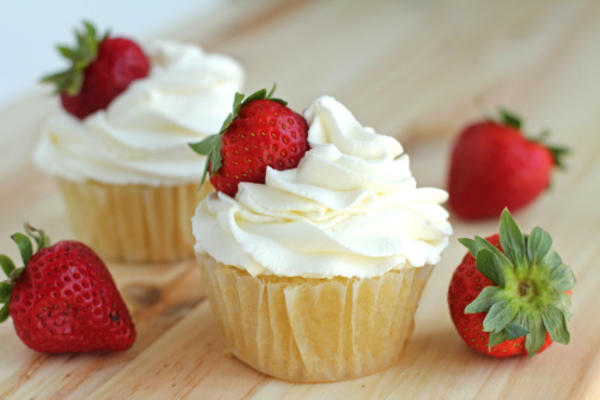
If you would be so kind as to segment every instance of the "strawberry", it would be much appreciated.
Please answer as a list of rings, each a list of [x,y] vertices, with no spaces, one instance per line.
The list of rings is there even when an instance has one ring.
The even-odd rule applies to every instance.
[[[148,76],[150,69],[150,63],[147,57],[139,45],[129,39],[118,37],[110,37],[107,32],[102,38],[98,37],[94,26],[88,22],[84,22],[85,30],[81,32],[76,32],[77,42],[77,48],[69,48],[65,46],[58,46],[59,52],[73,64],[64,71],[44,77],[42,81],[56,84],[56,93],[60,93],[61,102],[65,110],[76,117],[81,119],[101,109],[106,109],[113,99],[125,90],[133,81]]]
[[[190,143],[190,147],[196,152],[208,156],[202,182],[210,169],[210,180],[215,189],[234,197],[240,182],[249,182],[264,183],[267,166],[279,170],[283,170],[296,167],[309,147],[307,140],[308,125],[304,118],[287,107],[287,103],[280,99],[272,98],[275,89],[275,85],[268,93],[265,88],[247,97],[237,92],[233,103],[233,112],[228,115],[219,133],[210,136],[198,143]]]
[[[136,331],[129,312],[107,268],[95,252],[83,243],[67,240],[52,245],[44,232],[26,225],[27,235],[18,232],[12,236],[20,251],[24,266],[16,269],[13,262],[6,255],[0,255],[0,265],[9,279],[0,283],[0,303],[6,303],[0,310],[0,322],[6,321],[10,313],[17,334],[26,346],[36,351],[47,353],[56,353],[125,350],[131,347],[136,337]],[[37,252],[33,253],[30,237],[37,243]]]
[[[449,203],[452,209],[463,219],[473,219],[499,216],[505,206],[514,211],[530,203],[548,187],[553,166],[563,167],[562,158],[569,150],[563,147],[546,145],[541,142],[549,135],[547,130],[534,139],[527,139],[521,131],[522,125],[521,119],[512,113],[502,109],[500,121],[484,120],[470,125],[463,130],[456,141],[452,151],[448,183]]]
[[[527,354],[531,357],[551,345],[553,341],[568,345],[570,337],[566,322],[570,315],[570,292],[575,283],[575,277],[570,268],[562,262],[558,254],[552,248],[552,240],[549,234],[537,226],[528,235],[523,235],[509,211],[505,209],[501,214],[499,234],[484,239],[477,236],[473,239],[458,239],[469,251],[453,274],[448,291],[448,304],[452,320],[458,332],[469,347],[481,353],[495,357],[504,357]]]

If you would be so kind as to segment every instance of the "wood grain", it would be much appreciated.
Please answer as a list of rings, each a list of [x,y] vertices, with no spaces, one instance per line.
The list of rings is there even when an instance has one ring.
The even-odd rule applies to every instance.
[[[463,123],[503,104],[528,116],[528,132],[551,126],[555,140],[573,147],[567,173],[555,173],[552,190],[516,216],[525,230],[539,224],[553,234],[555,245],[579,278],[573,297],[572,344],[565,346],[557,345],[533,359],[490,360],[468,350],[455,332],[446,311],[445,294],[450,276],[465,250],[454,240],[430,279],[417,313],[416,328],[403,359],[391,369],[362,379],[331,384],[297,385],[269,378],[224,355],[223,344],[204,294],[200,274],[193,260],[173,265],[109,265],[132,311],[140,335],[132,351],[107,355],[48,356],[31,352],[20,343],[10,323],[0,325],[0,399],[222,398],[227,399],[381,398],[468,399],[600,399],[600,322],[593,307],[600,302],[597,261],[600,257],[600,146],[598,100],[600,96],[600,2],[593,0],[569,1],[372,1],[279,1],[227,2],[206,17],[184,21],[174,31],[155,35],[196,42],[209,50],[232,54],[247,67],[249,91],[278,82],[279,92],[299,111],[321,94],[332,94],[349,107],[361,122],[400,138],[411,157],[413,171],[421,185],[444,186],[448,154],[453,136]],[[17,258],[9,237],[26,219],[46,227],[56,239],[71,235],[59,193],[51,179],[32,168],[30,156],[50,99],[42,89],[0,109],[2,123],[0,169],[0,249]],[[455,237],[489,234],[496,229],[496,221],[466,223],[453,218]]]

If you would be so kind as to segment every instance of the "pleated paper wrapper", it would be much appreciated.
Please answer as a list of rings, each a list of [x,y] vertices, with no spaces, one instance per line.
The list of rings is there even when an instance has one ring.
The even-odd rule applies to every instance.
[[[199,183],[175,186],[113,185],[98,183],[93,181],[77,182],[57,178],[63,196],[76,238],[92,247],[101,257],[115,261],[134,262],[170,262],[192,257],[194,241],[191,228],[191,219],[198,202],[212,190],[212,186],[206,181],[201,188]]]
[[[228,351],[242,361],[259,371],[278,378],[295,382],[320,382],[346,380],[371,374],[386,368],[400,359],[414,325],[414,316],[422,291],[431,272],[432,266],[391,271],[377,277],[360,279],[339,277],[328,279],[291,278],[272,276],[253,276],[237,268],[220,264],[207,254],[196,254],[203,271],[210,302],[218,324],[223,333]]]

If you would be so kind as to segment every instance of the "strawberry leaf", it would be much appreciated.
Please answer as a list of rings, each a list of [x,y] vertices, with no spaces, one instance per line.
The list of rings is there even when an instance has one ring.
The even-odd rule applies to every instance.
[[[284,106],[287,106],[288,102],[282,99],[278,98],[270,98],[269,100],[276,102]]]
[[[519,116],[512,112],[504,108],[501,108],[500,113],[501,121],[500,119],[501,124],[513,127],[517,129],[521,129],[522,125],[522,120]]]
[[[80,91],[83,84],[84,76],[84,72],[87,67],[97,56],[99,44],[106,36],[99,38],[95,27],[90,22],[84,21],[84,26],[83,30],[74,32],[76,39],[77,45],[73,48],[62,45],[57,46],[58,52],[70,62],[70,66],[61,72],[44,76],[41,81],[47,83],[51,83],[55,85],[55,93],[65,93],[71,96],[77,95]]]
[[[233,119],[239,115],[239,112],[241,108],[243,99],[244,99],[244,95],[240,93],[236,93],[234,97],[233,108],[233,113],[228,116],[221,129],[221,131],[223,131],[227,129]]]
[[[479,246],[475,240],[467,238],[459,238],[458,241],[465,246],[474,257],[476,257],[477,253],[481,247]]]
[[[267,94],[266,96],[267,98],[271,98],[275,91],[277,86],[275,82],[274,82],[271,88]]]
[[[526,335],[525,346],[527,351],[530,358],[534,356],[537,352],[543,345],[545,341],[545,334],[546,332],[543,325],[542,319],[536,316],[530,315],[527,318],[527,322],[528,324],[527,329],[531,332]]]
[[[36,252],[46,247],[50,246],[51,242],[50,243],[50,238],[46,235],[44,231],[36,228],[32,226],[28,223],[25,223],[24,227],[25,227],[26,234],[36,242],[37,247]]]
[[[529,330],[520,324],[514,322],[510,322],[505,329],[506,334],[508,339],[510,340],[527,335],[529,332]]]
[[[548,129],[544,129],[539,133],[537,137],[534,137],[530,139],[536,141],[541,142],[548,138],[550,135],[550,130]]]
[[[545,144],[545,147],[552,153],[554,165],[561,169],[565,169],[566,167],[564,160],[565,156],[571,153],[571,149],[563,146]]]
[[[489,338],[488,346],[488,350],[490,350],[495,346],[499,344],[504,342],[509,339],[505,332],[503,331],[501,332],[494,332],[490,333]]]
[[[78,52],[75,50],[68,47],[59,45],[58,47],[57,45],[57,49],[62,56],[71,61],[72,61],[76,60],[78,56]]]
[[[562,312],[553,306],[549,306],[549,307],[541,311],[541,315],[544,326],[550,335],[551,339],[556,342],[564,344],[568,344],[570,340],[570,335],[566,325],[565,317]]]
[[[8,303],[12,289],[14,285],[13,285],[6,281],[2,281],[4,282],[0,282],[0,303]]]
[[[483,332],[492,332],[497,333],[503,330],[507,325],[513,319],[517,312],[506,300],[499,300],[491,306],[483,321]]]
[[[220,135],[222,135],[229,127],[234,117],[232,113],[230,113],[226,118],[223,123],[221,128],[218,134],[216,135],[210,135],[213,136],[218,136],[220,139]]]
[[[502,259],[494,254],[487,249],[484,248],[479,251],[476,258],[477,268],[481,273],[489,279],[496,285],[500,287],[505,287],[505,275],[502,264]]]
[[[217,173],[221,167],[222,165],[222,158],[220,153],[221,147],[221,141],[219,140],[214,149],[209,156],[211,169],[211,175],[213,175]]]
[[[505,208],[501,215],[499,232],[500,230],[500,242],[503,250],[506,255],[513,263],[517,269],[517,270],[526,268],[528,264],[523,235],[516,222],[507,209]]]
[[[267,94],[267,90],[266,89],[262,89],[260,90],[255,92],[248,96],[244,101],[244,103],[247,103],[251,101],[256,100],[265,99]]]
[[[3,271],[8,278],[13,271],[14,271],[15,267],[14,263],[13,262],[8,256],[4,255],[0,255],[0,265]]]
[[[208,156],[206,158],[205,166],[201,182],[203,184],[209,171],[209,165],[211,174],[212,176],[221,166],[221,134],[216,134],[209,136],[200,142],[194,143],[188,143],[189,147],[197,153]]]
[[[10,305],[6,304],[0,309],[0,323],[4,322],[10,315],[9,306]]]
[[[550,250],[552,243],[552,239],[550,235],[545,231],[539,227],[535,227],[530,234],[527,239],[527,255],[531,263],[535,265],[540,263]]]
[[[558,266],[562,264],[562,261],[559,255],[556,251],[552,250],[550,250],[544,258],[543,263],[549,267],[551,271],[558,267]]]
[[[79,73],[73,75],[65,88],[65,92],[70,96],[74,96],[78,94],[80,91],[83,85],[84,77],[83,73]]]
[[[488,311],[493,304],[497,301],[497,295],[501,289],[495,286],[488,286],[483,289],[475,299],[465,308],[464,313],[466,314],[470,314]]]
[[[86,31],[86,37],[91,38],[95,38],[97,35],[95,26],[90,22],[88,21],[83,21],[84,26]]]
[[[269,91],[266,96],[266,98],[272,101],[279,103],[284,106],[287,106],[288,102],[282,99],[278,98],[274,98],[272,97],[275,91],[277,86],[274,82],[272,87]]]
[[[205,182],[207,174],[208,174],[210,165],[210,161],[209,157],[206,157],[203,174],[201,180],[201,186]]]
[[[218,140],[217,135],[211,135],[199,142],[195,143],[188,143],[189,147],[190,147],[196,152],[200,154],[207,155],[211,152],[214,146],[214,142],[216,138]]]
[[[571,314],[570,308],[571,306],[571,297],[567,293],[563,292],[557,292],[554,299],[553,306],[560,310],[567,319],[570,318]]]
[[[18,247],[21,255],[22,260],[24,265],[28,265],[27,264],[33,253],[32,245],[30,239],[22,233],[14,233],[11,237]]]
[[[513,271],[514,267],[512,263],[506,256],[506,255],[488,241],[478,236],[475,236],[475,241],[477,246],[481,249],[485,249],[491,252],[495,256],[495,261],[500,267],[504,273],[505,276]],[[479,264],[477,267],[479,268]]]
[[[520,326],[527,330],[527,333],[529,333],[528,324],[528,322],[526,314],[521,311],[516,314],[516,315],[511,324],[515,324]]]
[[[553,270],[550,275],[549,280],[553,288],[558,291],[563,291],[570,290],[574,287],[575,283],[575,277],[571,269],[565,264],[561,264]]]

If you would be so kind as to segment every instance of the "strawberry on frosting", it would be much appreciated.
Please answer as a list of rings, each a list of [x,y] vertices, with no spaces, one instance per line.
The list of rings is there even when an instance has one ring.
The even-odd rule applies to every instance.
[[[72,63],[66,70],[43,77],[43,82],[54,83],[56,87],[56,93],[60,94],[62,105],[67,112],[81,119],[99,110],[104,109],[135,80],[146,77],[150,70],[150,61],[139,45],[130,39],[119,37],[113,37],[108,33],[98,37],[96,28],[90,22],[84,22],[84,30],[75,32],[78,45],[74,48],[58,46],[59,53]]]
[[[227,117],[219,133],[208,137],[201,142],[189,144],[191,148],[198,153],[207,156],[207,164],[204,177],[210,169],[210,181],[217,190],[235,196],[240,182],[253,182],[264,183],[267,167],[282,170],[296,167],[308,148],[307,136],[308,126],[304,118],[287,107],[287,101],[272,97],[275,85],[268,94],[265,88],[246,97],[239,93],[235,95],[232,112]]]

